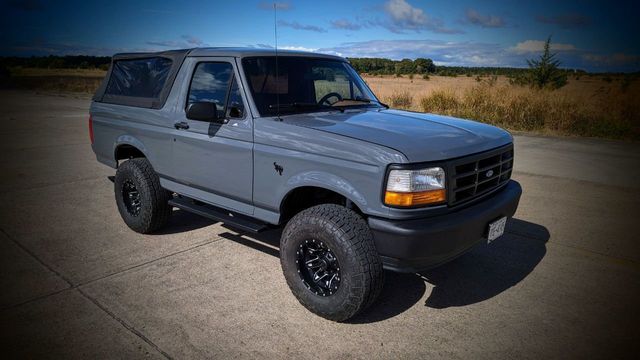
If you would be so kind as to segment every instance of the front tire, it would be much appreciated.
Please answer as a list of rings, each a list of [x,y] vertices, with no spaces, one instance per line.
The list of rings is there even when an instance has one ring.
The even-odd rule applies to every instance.
[[[125,223],[133,230],[139,233],[147,234],[158,230],[166,224],[173,208],[168,204],[171,194],[160,186],[159,178],[146,158],[134,158],[123,163],[118,167],[114,182],[115,196],[118,209]]]
[[[325,204],[312,207],[299,213],[288,222],[283,232],[280,245],[282,269],[289,287],[300,303],[313,313],[332,321],[345,321],[364,310],[375,301],[381,291],[384,279],[381,260],[375,248],[371,233],[364,219],[355,212],[342,206],[333,204]]]

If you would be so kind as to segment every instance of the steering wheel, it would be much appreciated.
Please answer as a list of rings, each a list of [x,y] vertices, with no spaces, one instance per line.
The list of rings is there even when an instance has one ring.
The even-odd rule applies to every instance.
[[[319,105],[324,105],[322,104],[326,103],[330,106],[335,103],[343,100],[343,98],[339,93],[335,92],[331,92],[323,96],[318,102]],[[338,100],[336,102],[330,103],[329,104],[328,99],[333,98],[331,97],[336,97]]]

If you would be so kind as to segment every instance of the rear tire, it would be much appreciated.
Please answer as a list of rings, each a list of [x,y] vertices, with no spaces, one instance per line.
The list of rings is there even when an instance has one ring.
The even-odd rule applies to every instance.
[[[300,303],[313,313],[332,321],[345,321],[364,310],[376,300],[383,286],[384,276],[381,260],[375,248],[371,233],[364,219],[355,212],[342,206],[333,204],[323,204],[301,211],[288,222],[283,232],[280,245],[282,269],[289,287]],[[337,284],[328,280],[337,278]]]
[[[161,187],[159,178],[146,158],[135,158],[122,163],[117,170],[114,183],[115,196],[118,209],[125,223],[133,230],[139,233],[147,234],[158,230],[166,224],[173,208],[167,203],[172,195]]]

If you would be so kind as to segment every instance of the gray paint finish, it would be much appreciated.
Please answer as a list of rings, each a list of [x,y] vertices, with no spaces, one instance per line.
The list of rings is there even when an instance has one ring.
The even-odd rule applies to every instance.
[[[291,190],[306,186],[322,187],[343,195],[357,205],[365,214],[395,219],[425,215],[439,207],[420,209],[393,209],[383,205],[381,193],[388,165],[444,160],[496,148],[512,141],[511,135],[501,129],[471,121],[441,116],[386,109],[349,109],[342,113],[337,111],[275,117],[260,117],[250,96],[241,61],[241,57],[273,55],[271,50],[214,48],[191,50],[181,66],[165,104],[161,109],[147,109],[95,102],[91,106],[95,138],[93,149],[99,161],[112,167],[118,166],[114,156],[116,148],[123,144],[134,146],[144,153],[161,177],[162,185],[172,191],[201,200],[226,209],[239,212],[273,224],[280,223],[280,206]],[[185,113],[186,99],[191,77],[196,64],[203,61],[224,61],[232,64],[243,96],[246,113],[244,119],[232,119],[226,124],[214,124],[186,119]],[[338,57],[289,51],[278,54],[285,56],[310,56],[346,61]],[[189,130],[176,130],[174,123],[188,121]],[[283,168],[282,175],[275,170],[275,164]]]
[[[304,114],[286,117],[285,122],[326,132],[363,140],[397,150],[403,153],[410,162],[421,162],[445,160],[488,150],[502,146],[512,142],[511,136],[504,130],[488,125],[472,121],[438,115],[396,110],[378,110],[364,109],[362,110],[348,110],[343,113]]]

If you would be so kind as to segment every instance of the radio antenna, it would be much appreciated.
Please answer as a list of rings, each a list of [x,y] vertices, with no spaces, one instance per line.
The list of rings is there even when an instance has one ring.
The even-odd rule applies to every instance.
[[[280,117],[280,110],[279,87],[278,63],[278,48],[277,25],[277,3],[275,2],[273,3],[274,15],[274,27],[275,49],[275,79],[276,101],[276,113],[278,121],[283,121]]]

